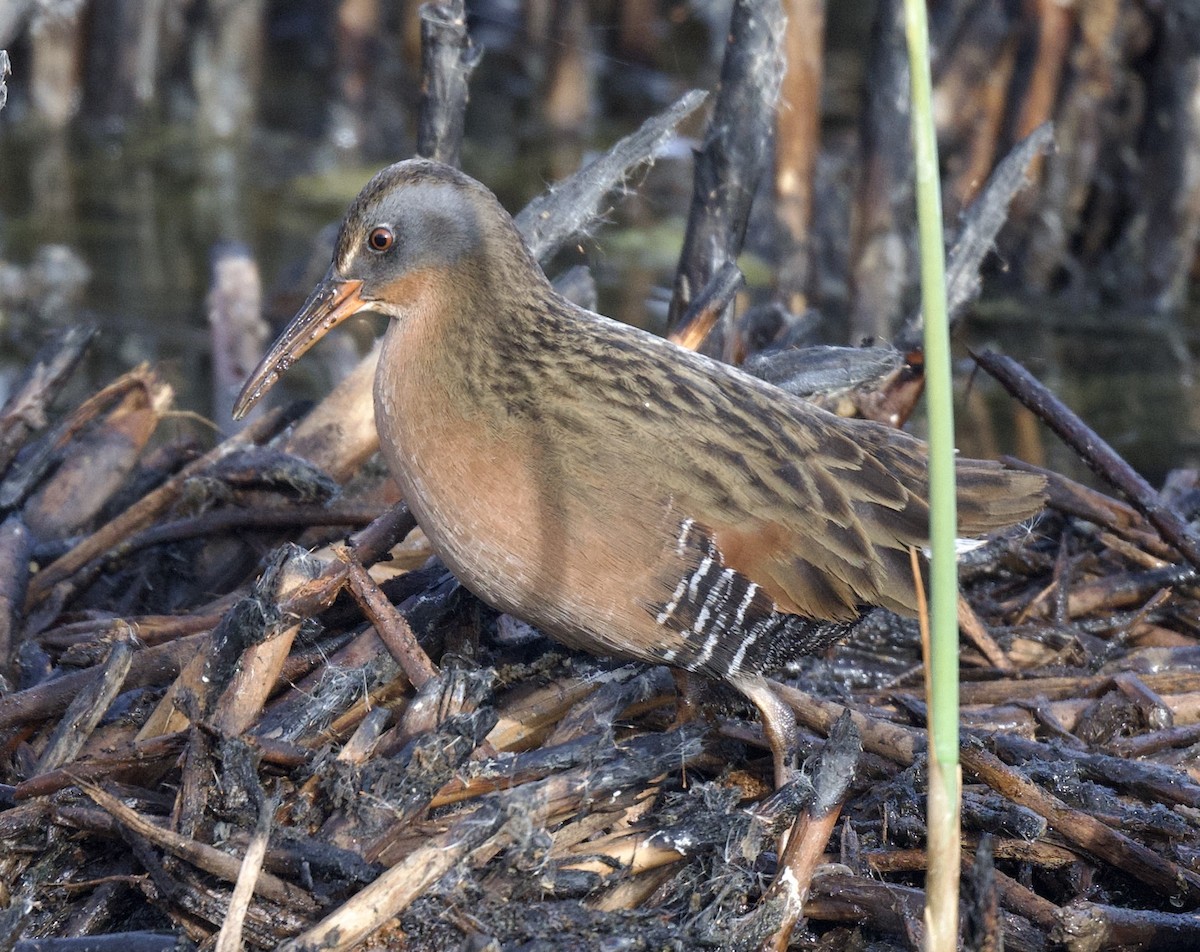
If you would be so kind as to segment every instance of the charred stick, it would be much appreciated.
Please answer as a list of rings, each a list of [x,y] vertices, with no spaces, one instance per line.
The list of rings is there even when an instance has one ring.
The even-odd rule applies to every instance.
[[[203,631],[210,631],[219,621],[223,613],[235,599],[225,596],[201,607],[193,614],[128,616],[125,620],[133,629],[140,643],[148,646],[161,644],[176,638]],[[80,646],[93,645],[107,637],[112,625],[110,617],[68,623],[41,633],[37,638],[38,644],[50,651],[67,651]]]
[[[993,840],[994,855],[1001,860],[1027,864],[1051,870],[1064,868],[1078,861],[1078,854],[1070,849],[1044,840],[1031,841],[1021,838]],[[924,870],[928,863],[928,852],[921,848],[881,849],[863,851],[861,857],[865,865],[864,870],[883,875]],[[978,837],[965,836],[963,853],[967,854],[978,845]],[[830,862],[838,862],[838,856],[832,853],[826,858]]]
[[[862,751],[862,741],[847,710],[836,721],[820,754],[812,774],[813,790],[811,798],[795,821],[780,858],[778,871],[759,906],[747,919],[746,926],[754,932],[756,922],[763,923],[765,917],[777,917],[778,924],[766,947],[781,952],[787,949],[793,931],[801,919],[804,902],[812,886],[813,874],[822,857],[848,794]]]
[[[1003,456],[1001,460],[1005,466],[1041,474],[1047,479],[1047,502],[1050,507],[1110,529],[1115,533],[1165,561],[1174,561],[1177,554],[1159,535],[1134,507],[1061,475],[1012,457]]]
[[[1167,560],[1152,554],[1112,532],[1097,526],[1096,541],[1104,548],[1145,569],[1156,569],[1163,568],[1171,563]]]
[[[122,688],[134,656],[135,638],[133,631],[126,625],[121,625],[122,630],[112,643],[105,663],[92,669],[93,683],[76,695],[59,721],[35,768],[35,775],[51,771],[74,759],[93,732]]]
[[[252,901],[256,883],[261,873],[268,845],[275,804],[264,796],[259,806],[258,820],[250,841],[244,852],[242,862],[229,903],[229,911],[221,926],[215,946],[215,952],[239,952],[244,947],[242,943],[242,929]]]
[[[923,890],[858,876],[832,873],[816,879],[804,912],[811,920],[845,922],[860,927],[865,926],[895,935],[910,937],[920,922],[925,899]],[[1022,917],[1006,912],[1003,916],[1005,948],[1012,952],[1042,952],[1045,948],[1045,936]]]
[[[416,151],[418,155],[455,166],[459,165],[470,77],[481,57],[482,51],[473,45],[467,31],[464,0],[446,0],[441,3],[426,3],[420,7],[422,78]]]
[[[410,832],[413,822],[425,813],[434,794],[451,780],[459,769],[479,746],[494,723],[496,714],[488,707],[471,712],[452,715],[444,719],[433,729],[416,738],[398,757],[405,770],[404,795],[378,808],[379,819],[388,825],[376,835],[356,833],[364,859],[371,863],[384,854],[395,842]]]
[[[172,952],[179,948],[180,941],[179,936],[173,933],[158,933],[147,931],[132,931],[82,937],[46,938],[19,940],[12,946],[13,952],[107,952]]]
[[[62,538],[90,525],[126,481],[173,400],[173,389],[156,374],[143,367],[128,375],[135,378],[134,385],[100,416],[90,420],[58,457],[58,466],[27,499],[22,512],[31,532],[40,539]]]
[[[229,453],[268,438],[284,420],[281,413],[271,413],[256,421],[180,471],[118,516],[84,539],[68,553],[36,574],[31,580],[26,605],[27,609],[35,606],[48,596],[52,588],[90,566],[94,568],[97,560],[131,534],[148,525],[170,506],[181,494],[187,482]]]
[[[751,204],[768,156],[775,110],[784,68],[783,50],[784,16],[781,4],[759,0],[735,0],[721,72],[720,86],[705,140],[695,157],[693,195],[668,322],[674,328],[697,295],[726,263],[735,261],[743,245]],[[719,335],[713,335],[714,347],[722,344]]]
[[[735,296],[745,282],[745,276],[733,261],[726,261],[703,289],[691,302],[682,318],[668,336],[671,341],[690,350],[697,350],[709,334],[721,316],[731,304]]]
[[[1065,616],[1060,623],[1065,623],[1068,618],[1086,617],[1100,612],[1142,604],[1163,591],[1169,591],[1196,583],[1197,571],[1190,566],[1170,565],[1164,568],[1117,574],[1072,587],[1064,595]]]
[[[1021,738],[1014,734],[997,734],[990,737],[990,743],[1005,760],[1018,763],[1027,761],[1042,762],[1065,761],[1075,764],[1085,777],[1133,794],[1152,803],[1176,804],[1200,809],[1200,785],[1188,779],[1187,774],[1170,768],[1128,760],[1123,757],[1098,754],[1072,749],[1059,744],[1049,744]]]
[[[978,298],[982,284],[980,273],[984,257],[995,247],[996,236],[1007,220],[1009,206],[1015,194],[1031,182],[1027,174],[1035,158],[1045,153],[1053,143],[1053,127],[1047,123],[1035,129],[1008,153],[991,174],[983,190],[963,215],[960,229],[948,256],[946,277],[948,314],[952,326],[959,320],[965,308]],[[923,347],[923,313],[919,310],[907,320],[895,340],[895,348],[903,353]]]
[[[587,762],[595,762],[612,743],[611,735],[595,732],[556,746],[543,746],[527,752],[500,755],[474,764],[469,778],[455,778],[445,785],[431,801],[430,808],[436,808],[497,791],[544,779],[553,773],[573,768]]]
[[[957,616],[960,630],[974,645],[991,665],[998,670],[1006,672],[1014,671],[1014,665],[1001,647],[995,640],[966,598],[960,594],[957,603]]]
[[[193,686],[198,696],[213,698],[216,687],[226,685],[223,695],[209,712],[216,729],[228,735],[239,735],[248,730],[260,715],[263,706],[278,682],[299,629],[298,615],[281,610],[276,612],[263,605],[286,605],[291,597],[322,576],[323,566],[305,552],[288,546],[257,583],[253,595],[240,605],[233,606],[213,632],[205,658],[202,684]],[[229,672],[225,665],[238,654],[235,671]]]
[[[236,882],[241,866],[238,859],[216,848],[180,835],[153,823],[122,803],[119,799],[92,783],[80,780],[79,785],[88,796],[122,825],[152,844],[227,882]],[[258,895],[299,912],[311,914],[320,911],[321,906],[309,893],[264,871],[259,876],[253,891]]]
[[[1008,835],[1019,841],[1034,842],[1044,836],[1047,826],[1045,819],[1034,812],[990,793],[985,796],[967,790],[963,795],[962,815],[964,826],[980,830],[985,830],[997,835]],[[1002,843],[1001,850],[1006,845]]]
[[[276,766],[290,768],[299,766],[311,760],[312,752],[296,745],[275,739],[251,735],[247,735],[243,738],[248,745],[258,752],[262,762]]]
[[[602,731],[612,731],[617,718],[632,705],[646,701],[653,697],[670,694],[674,688],[667,669],[660,666],[644,670],[637,667],[629,667],[613,672],[615,676],[589,697],[576,704],[562,719],[546,742],[546,746],[554,746]]]
[[[1171,913],[1123,908],[1080,900],[1060,910],[1057,928],[1052,931],[1050,940],[1070,950],[1138,949],[1175,950],[1179,952],[1200,947],[1200,921],[1194,913]]]
[[[570,707],[597,690],[613,676],[611,672],[602,672],[581,678],[563,678],[521,697],[506,707],[502,707],[497,725],[488,738],[489,743],[498,751],[526,749],[537,744],[547,736]]]
[[[391,756],[429,732],[436,730],[449,718],[476,712],[490,697],[493,679],[491,672],[478,670],[464,670],[452,667],[438,673],[423,684],[408,704],[394,731],[383,739],[377,749],[378,755]],[[495,724],[494,719],[488,729],[489,733]]]
[[[387,726],[393,712],[388,707],[375,707],[362,720],[337,755],[337,762],[342,763],[360,765],[367,762],[376,750],[377,743]]]
[[[29,574],[30,557],[34,541],[33,537],[17,514],[12,514],[0,524],[0,675],[7,676],[15,645],[14,635],[20,629]]]
[[[558,251],[575,234],[586,229],[597,216],[606,195],[624,182],[636,167],[653,161],[669,142],[678,123],[700,106],[706,97],[705,93],[695,90],[687,93],[661,114],[646,121],[639,129],[619,141],[605,153],[568,178],[552,186],[528,204],[514,219],[534,258],[544,261]]]
[[[991,850],[989,846],[988,868],[989,891],[994,889],[994,894],[1002,906],[1020,918],[1014,921],[1026,920],[1042,930],[1048,931],[1055,926],[1061,908],[994,867],[991,860]],[[1001,920],[985,937],[985,941],[976,943],[964,942],[964,948],[978,951],[986,949],[998,951],[1004,948],[1003,940],[988,946],[986,939],[1003,939],[1003,924]],[[962,868],[965,879],[972,877],[978,866],[978,859],[984,841],[992,842],[990,836],[981,837],[975,861],[964,851],[962,858]],[[1004,919],[998,908],[995,912],[995,919]],[[1072,863],[1077,857],[1064,850]]]
[[[1200,724],[1190,724],[1151,732],[1132,737],[1124,737],[1116,738],[1107,745],[1116,756],[1123,758],[1138,758],[1150,756],[1165,750],[1175,748],[1188,748],[1200,743]]]
[[[468,857],[485,858],[521,835],[519,831],[543,825],[567,804],[579,809],[609,801],[616,792],[687,762],[701,750],[692,729],[652,738],[644,737],[630,741],[638,756],[616,758],[605,763],[592,764],[513,791],[486,797],[476,809],[457,817],[447,830],[403,857],[380,856],[388,870],[309,931],[280,947],[280,952],[294,952],[315,948],[333,950],[358,948],[362,940],[412,904],[427,888]]]
[[[416,528],[416,523],[406,503],[400,502],[376,518],[367,526],[351,538],[350,547],[356,559],[363,565],[369,567],[382,559],[396,545],[403,541]]]
[[[959,747],[964,769],[1002,795],[1042,815],[1054,830],[1071,842],[1120,869],[1166,896],[1179,897],[1194,903],[1200,896],[1200,876],[1113,829],[1091,815],[1072,808],[1031,781],[1020,772],[1006,765],[995,755],[985,750],[969,738]]]
[[[65,711],[73,698],[91,684],[96,674],[92,670],[66,674],[49,682],[0,698],[0,729],[60,714]],[[135,652],[124,686],[125,689],[162,684],[177,675],[183,663],[193,657],[208,634],[200,633]]]
[[[14,798],[19,801],[43,797],[75,784],[81,779],[94,781],[106,778],[115,773],[147,766],[157,767],[177,760],[187,741],[187,732],[180,732],[131,742],[109,753],[104,753],[53,771],[23,781],[14,788]]]
[[[658,841],[657,835],[634,828],[573,847],[577,856],[548,854],[556,861],[553,867],[555,877],[574,878],[580,874],[589,875],[599,880],[621,881],[687,860],[688,853],[675,846]],[[559,831],[581,835],[586,832],[587,821],[579,820]],[[608,826],[614,825],[613,814],[592,814],[587,819]],[[573,829],[584,825],[584,830]],[[649,796],[654,796],[652,787]]]
[[[0,478],[8,467],[31,433],[46,425],[45,415],[64,383],[82,358],[96,333],[96,327],[85,325],[72,325],[60,331],[38,352],[0,411]]]
[[[297,742],[307,748],[314,750],[326,745],[344,742],[375,709],[381,706],[394,704],[411,690],[411,684],[406,676],[399,672],[393,679],[372,689],[364,695],[356,691],[354,700],[346,707],[340,704],[346,698],[324,699],[324,705],[337,713],[332,722],[325,725],[322,717],[323,726],[315,731],[309,731],[314,725],[310,723],[302,724],[307,731],[298,735]],[[381,644],[373,629],[369,629],[375,652],[380,650]],[[395,663],[389,656],[388,661],[394,667]]]
[[[1158,493],[1107,443],[1016,361],[993,352],[976,355],[977,362],[1013,395],[1044,421],[1100,476],[1120,491],[1177,550],[1196,568],[1200,568],[1200,543],[1184,519],[1172,508],[1164,503]]]
[[[325,526],[365,526],[380,517],[379,507],[295,505],[253,509],[223,509],[210,511],[196,517],[160,523],[135,534],[127,540],[113,547],[106,559],[107,565],[125,558],[135,552],[153,546],[175,543],[194,538],[222,534],[244,529],[249,530]]]
[[[791,686],[772,680],[769,686],[793,711],[804,726],[827,736],[843,713],[848,710],[862,739],[863,749],[897,763],[909,766],[924,747],[924,739],[916,732],[832,702],[820,700]]]
[[[1016,914],[1033,923],[1042,929],[1049,930],[1054,926],[1060,908],[1052,902],[1039,895],[1031,889],[999,870],[993,869],[992,874],[1002,905]],[[964,865],[967,858],[964,853]]]
[[[112,428],[111,420],[150,410],[154,420],[166,409],[172,396],[171,388],[162,381],[154,371],[143,365],[128,372],[85,400],[49,433],[13,467],[0,484],[0,508],[13,508],[35,492],[68,444],[77,439],[105,415],[109,418],[107,425]],[[131,441],[144,443],[149,434],[143,434],[144,426],[138,426],[122,440],[118,440],[118,445],[127,449]],[[46,482],[62,480],[61,466]],[[64,497],[76,507],[79,503],[70,493]],[[81,462],[84,469],[94,464],[89,457]],[[66,469],[78,466],[68,455]],[[58,514],[52,504],[47,515],[52,518]],[[44,485],[40,494],[46,494]]]
[[[1095,696],[1111,687],[1113,680],[1111,675],[1031,677],[1022,680],[1009,680],[965,682],[961,685],[962,706],[994,704],[1003,704],[1024,699],[1043,698],[1049,700],[1066,700]],[[1186,694],[1200,691],[1200,672],[1193,670],[1168,670],[1144,674],[1141,679],[1149,688],[1162,695]]]
[[[408,622],[395,608],[349,551],[342,548],[337,554],[344,563],[349,590],[375,628],[378,635],[415,687],[419,688],[438,675],[438,670],[419,643]]]
[[[972,862],[967,862],[966,853],[962,855],[963,878],[962,889],[966,913],[963,925],[963,947],[970,952],[1000,952],[1003,948],[1003,929],[1000,917],[1000,902],[993,858],[991,837],[986,835],[981,838]]]
[[[321,921],[294,939],[279,946],[279,952],[303,952],[310,949],[345,950],[362,947],[362,940],[407,908],[432,885],[484,844],[501,835],[508,818],[500,802],[491,799],[465,816],[458,818],[449,829],[389,868],[380,876]]]

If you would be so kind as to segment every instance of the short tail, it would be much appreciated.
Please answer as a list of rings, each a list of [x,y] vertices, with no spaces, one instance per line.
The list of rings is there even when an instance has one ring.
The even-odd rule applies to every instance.
[[[963,459],[956,462],[958,522],[960,535],[969,535],[988,532],[1016,524],[1035,515],[1045,507],[1046,481],[1042,475],[1006,469],[997,462],[968,459]]]

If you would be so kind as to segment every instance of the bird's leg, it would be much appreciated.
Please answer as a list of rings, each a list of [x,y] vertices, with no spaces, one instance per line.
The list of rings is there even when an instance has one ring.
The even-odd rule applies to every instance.
[[[759,711],[765,736],[773,755],[774,767],[774,782],[777,789],[785,785],[791,778],[791,772],[797,768],[797,748],[798,731],[795,715],[787,704],[771,690],[764,677],[740,677],[732,681],[733,686],[754,703]]]

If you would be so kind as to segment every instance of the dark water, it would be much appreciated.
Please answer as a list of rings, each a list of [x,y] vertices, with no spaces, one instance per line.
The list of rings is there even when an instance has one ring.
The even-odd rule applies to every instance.
[[[91,320],[101,328],[91,368],[99,382],[143,360],[160,366],[176,390],[180,405],[208,412],[208,331],[204,301],[210,277],[212,249],[220,242],[240,241],[251,249],[268,288],[287,279],[285,272],[304,257],[316,233],[342,211],[350,184],[317,199],[306,193],[300,180],[287,178],[250,143],[206,148],[171,130],[159,130],[157,140],[108,145],[91,141],[60,143],[11,135],[0,146],[3,186],[0,196],[5,257],[26,265],[42,244],[67,244],[85,261],[91,275],[78,300],[79,314],[47,313],[38,315],[34,326],[8,329],[3,370],[8,374],[45,327],[67,319]]]
[[[327,138],[327,108],[301,58],[289,57],[285,46],[272,60],[257,126],[225,143],[204,141],[187,122],[143,123],[114,137],[80,129],[53,135],[10,119],[0,136],[0,259],[24,268],[48,243],[70,247],[91,273],[73,300],[37,307],[9,304],[0,314],[0,401],[49,329],[67,321],[90,320],[102,328],[96,347],[75,388],[81,396],[143,360],[158,366],[176,390],[178,406],[211,414],[209,344],[204,302],[214,246],[231,241],[246,244],[261,270],[270,321],[277,330],[307,288],[304,273],[316,235],[337,218],[370,174],[388,161],[411,153],[413,88],[404,89],[378,115],[393,144],[342,151]],[[1154,481],[1174,466],[1196,465],[1200,452],[1197,388],[1190,365],[1196,325],[1191,317],[1146,319],[992,301],[983,305],[967,336],[974,347],[996,345],[1020,359]],[[538,122],[531,89],[501,41],[474,80],[463,166],[492,186],[514,212],[549,181],[566,174],[690,86],[714,83],[717,68],[700,25],[680,27],[676,50],[661,56],[673,69],[610,61],[596,119],[584,135],[551,134]],[[560,262],[587,261],[597,277],[604,312],[642,326],[661,329],[692,179],[686,139],[637,184],[639,196],[614,204],[611,221]],[[1019,452],[1056,468],[1076,471],[1071,455],[1051,436],[1022,440],[1012,404],[981,380],[969,393],[964,376],[959,411],[961,449],[969,453]],[[292,392],[308,387],[318,395],[348,359],[346,341],[316,350],[308,374],[296,373]],[[765,268],[747,260],[750,283],[766,284]],[[359,345],[368,334],[361,328],[350,335]],[[322,355],[334,366],[321,372]]]

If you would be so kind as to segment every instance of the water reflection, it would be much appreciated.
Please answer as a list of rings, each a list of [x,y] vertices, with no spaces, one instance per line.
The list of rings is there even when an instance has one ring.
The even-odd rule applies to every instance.
[[[1200,427],[1200,392],[1182,329],[1184,321],[1150,314],[1121,314],[1097,309],[1089,315],[1068,307],[1000,299],[984,303],[975,316],[967,334],[972,348],[995,347],[1020,359],[1033,373],[1157,486],[1172,468],[1197,465]],[[990,382],[977,378],[992,416],[987,418],[1001,435],[991,445],[1015,447],[1018,455],[1036,463],[1039,445],[1043,465],[1093,482],[1070,451],[1043,427],[1032,428],[1020,410]],[[976,405],[959,420],[959,444],[964,453],[975,454],[988,444],[986,424]]]
[[[0,256],[29,270],[27,287],[74,263],[34,258],[46,244],[71,248],[91,274],[83,289],[63,274],[68,291],[39,302],[8,302],[0,316],[0,400],[30,358],[48,327],[70,321],[93,320],[103,329],[84,372],[74,382],[78,398],[138,362],[152,361],[176,390],[178,406],[214,413],[205,304],[214,247],[234,240],[248,246],[261,272],[268,321],[278,330],[326,266],[330,231],[366,178],[382,164],[411,151],[413,81],[400,82],[405,61],[363,62],[330,85],[314,67],[312,44],[277,42],[268,61],[259,123],[241,134],[213,137],[202,132],[227,122],[133,122],[117,137],[91,132],[37,129],[28,121],[6,123],[0,147]],[[995,343],[1024,362],[1155,482],[1171,467],[1194,462],[1200,430],[1194,381],[1180,323],[1097,317],[1097,327],[1082,327],[1077,314],[1057,321],[1044,305],[983,307],[969,334],[972,347]],[[533,108],[553,67],[544,38],[537,70],[514,54],[515,29],[498,16],[477,26],[492,49],[474,80],[463,165],[491,186],[514,212],[555,178],[561,178],[688,85],[714,85],[716,56],[692,38],[670,55],[675,71],[632,59],[606,65],[611,87],[563,88],[560,105],[575,118],[572,134],[552,130],[554,117]],[[614,224],[561,257],[556,268],[587,260],[596,274],[602,310],[627,322],[661,331],[692,180],[686,144],[637,183],[640,192],[613,208]],[[972,456],[1016,452],[1059,469],[1077,471],[1071,453],[1027,424],[1008,400],[980,382],[960,399],[960,447]],[[368,320],[326,341],[286,377],[283,393],[319,395],[342,373],[376,328]],[[751,268],[747,302],[762,296],[766,279]],[[836,309],[830,309],[829,338],[839,340]],[[693,21],[672,26],[682,34],[698,29]],[[596,55],[580,41],[573,51]]]

